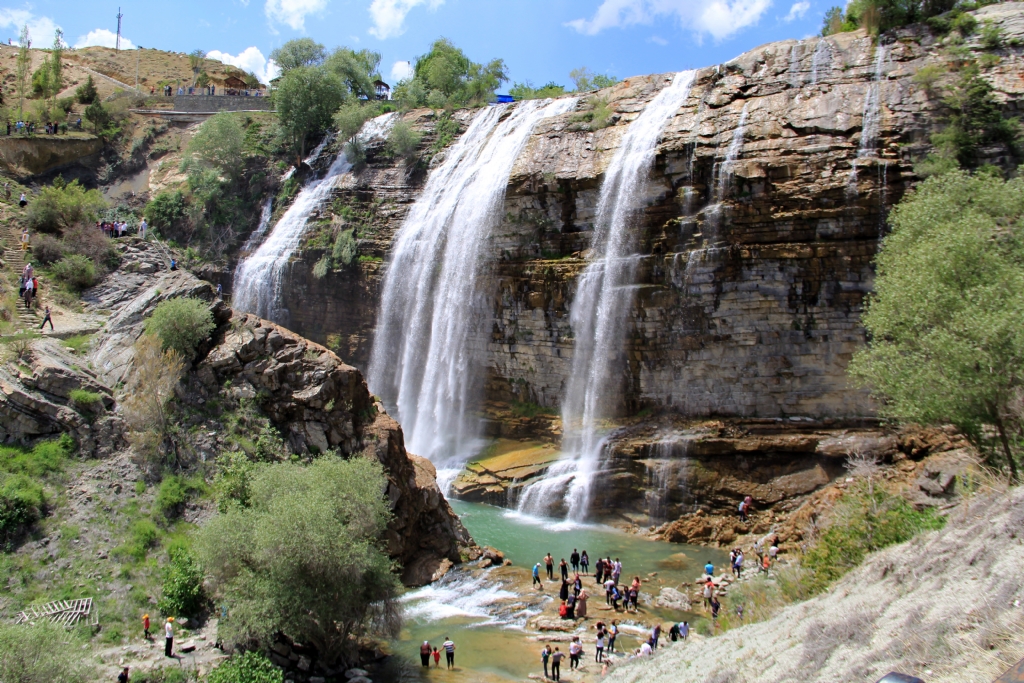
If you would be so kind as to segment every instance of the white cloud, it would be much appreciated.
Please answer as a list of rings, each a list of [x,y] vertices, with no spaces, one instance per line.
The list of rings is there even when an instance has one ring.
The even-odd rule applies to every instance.
[[[18,44],[21,28],[27,24],[29,31],[31,44],[37,47],[47,47],[53,44],[54,34],[58,26],[50,17],[39,17],[34,15],[28,10],[21,10],[6,8],[0,8],[0,27],[9,29],[9,37],[14,44]]]
[[[411,62],[407,61],[396,61],[393,65],[390,72],[390,77],[393,83],[397,83],[412,78],[414,71]]]
[[[327,6],[328,0],[266,0],[265,13],[269,20],[283,23],[297,31],[303,31],[305,18],[309,15],[322,13]]]
[[[691,29],[698,34],[708,33],[717,40],[725,39],[746,27],[757,23],[771,4],[772,0],[604,0],[591,19],[577,19],[566,24],[583,34],[595,35],[606,29],[642,24],[649,25],[658,17],[675,17],[683,28]]]
[[[660,46],[664,46],[668,45],[668,41],[660,36],[656,35],[652,35],[647,41],[656,44]]]
[[[76,48],[82,48],[92,46],[99,46],[113,48],[117,46],[117,38],[116,33],[103,28],[90,31],[87,35],[80,36],[74,46]],[[136,45],[122,34],[120,41],[120,45],[121,49],[135,49]]]
[[[373,0],[369,8],[369,12],[374,25],[369,29],[369,33],[382,40],[401,35],[405,30],[404,21],[407,15],[414,7],[425,4],[432,10],[436,10],[446,0]]]
[[[790,22],[794,20],[803,18],[804,16],[810,8],[810,2],[806,0],[803,0],[796,2],[792,5],[788,14],[783,21]]]
[[[268,60],[258,48],[252,45],[237,55],[233,55],[216,50],[210,51],[207,57],[239,68],[247,72],[252,71],[262,83],[268,83],[280,74],[280,67],[272,60]]]

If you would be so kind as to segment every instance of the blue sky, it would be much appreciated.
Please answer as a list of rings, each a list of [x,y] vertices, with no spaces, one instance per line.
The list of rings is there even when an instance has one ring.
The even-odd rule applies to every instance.
[[[550,81],[570,86],[568,71],[581,66],[618,77],[680,70],[723,62],[760,44],[787,38],[801,38],[818,33],[824,11],[834,3],[826,0],[186,0],[158,1],[122,0],[122,35],[133,45],[185,52],[200,48],[218,58],[266,76],[274,68],[266,63],[271,51],[290,38],[308,36],[330,47],[342,45],[376,50],[383,54],[382,70],[386,81],[396,82],[406,68],[403,63],[425,52],[435,38],[445,35],[477,62],[498,57],[505,59],[512,80],[540,85]],[[39,0],[24,4],[4,4],[0,1],[0,39],[17,38],[20,25],[29,24],[34,46],[51,45],[55,26],[61,27],[70,46],[112,45],[118,0]]]

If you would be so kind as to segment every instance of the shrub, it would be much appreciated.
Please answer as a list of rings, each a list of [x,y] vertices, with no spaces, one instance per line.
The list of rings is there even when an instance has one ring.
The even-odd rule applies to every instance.
[[[990,50],[994,50],[998,49],[1002,46],[1004,39],[1003,31],[1001,27],[990,20],[984,20],[980,33],[981,42],[984,48]]]
[[[72,389],[69,395],[70,400],[78,406],[92,410],[102,407],[102,396],[98,393],[80,389]]]
[[[459,123],[446,112],[438,118],[435,127],[435,139],[431,147],[431,154],[435,155],[452,143],[459,131]]]
[[[130,557],[138,561],[144,560],[149,550],[156,542],[159,536],[159,531],[154,523],[148,519],[139,519],[132,523],[129,529],[130,539],[115,551],[118,555]]]
[[[78,254],[72,254],[61,259],[51,266],[51,272],[54,278],[60,283],[75,291],[80,291],[92,286],[96,281],[96,269],[94,263],[88,258]]]
[[[96,101],[98,93],[93,80],[93,78],[90,74],[85,82],[77,88],[75,92],[75,97],[79,103],[89,105]]]
[[[52,473],[61,472],[67,457],[75,451],[75,444],[70,435],[64,434],[58,439],[38,443],[30,450],[14,446],[0,446],[0,471],[18,474],[22,474],[38,479]]]
[[[30,227],[36,230],[47,232],[56,232],[64,230],[79,222],[94,222],[98,214],[107,204],[99,190],[87,190],[75,180],[67,184],[59,175],[50,186],[42,188],[34,199],[28,204],[27,219]]]
[[[244,131],[238,120],[238,115],[226,112],[222,112],[215,115],[202,124],[196,133],[187,144],[184,154],[185,164],[196,160],[214,167],[230,178],[237,176],[243,168]]]
[[[147,332],[157,335],[161,341],[164,350],[173,349],[186,359],[190,359],[194,357],[199,344],[206,340],[215,328],[213,317],[206,302],[195,298],[174,298],[160,303],[154,310],[150,318],[146,321],[145,328]]]
[[[398,121],[394,125],[389,133],[386,145],[387,155],[408,160],[414,155],[422,137],[420,133],[414,130],[411,125],[404,121]]]
[[[137,456],[153,470],[158,471],[164,464],[162,447],[170,427],[170,411],[168,405],[171,400],[184,368],[184,363],[179,353],[173,349],[161,350],[161,340],[153,334],[145,334],[134,344],[134,369],[120,402],[124,416],[129,426],[129,440]]]
[[[248,651],[242,654],[234,656],[210,672],[207,678],[207,683],[283,683],[283,671],[278,668],[264,655],[255,651]]]
[[[112,117],[102,103],[96,100],[85,109],[84,114],[85,119],[92,123],[95,133],[101,133],[106,130],[112,121]]]
[[[252,478],[260,467],[260,463],[253,462],[244,451],[229,451],[220,456],[217,463],[218,467],[218,472],[214,482],[219,511],[225,514],[232,505],[239,505],[246,508],[249,504],[250,490]]]
[[[157,606],[162,614],[191,617],[200,613],[205,607],[207,600],[203,586],[204,575],[201,567],[187,547],[177,546],[169,550],[170,560],[163,572],[162,594]]]
[[[40,234],[33,240],[32,249],[32,254],[35,260],[39,261],[42,265],[49,265],[61,259],[64,255],[64,248],[62,243],[53,236],[46,234]]]
[[[96,679],[84,664],[85,659],[74,641],[74,636],[62,627],[45,622],[32,625],[16,625],[8,623],[0,623],[0,680],[21,683],[84,683]]]
[[[335,241],[333,247],[331,256],[335,264],[339,264],[347,266],[351,264],[355,258],[358,249],[356,240],[354,234],[354,229],[340,231]]]
[[[42,517],[45,505],[45,499],[43,489],[39,484],[23,474],[0,474],[0,547],[9,548],[28,528]]]
[[[201,479],[189,480],[177,475],[167,476],[162,482],[157,493],[155,501],[156,511],[168,519],[178,516],[190,498],[204,489],[204,485]]]
[[[65,254],[79,254],[91,260],[96,266],[98,270],[108,270],[115,269],[118,265],[120,257],[111,239],[106,236],[92,225],[79,223],[64,231],[62,241]]]
[[[184,217],[186,208],[184,195],[180,190],[166,191],[159,192],[147,205],[144,213],[150,225],[155,228],[165,230],[172,228],[176,222],[180,221]]]
[[[395,633],[399,624],[396,600],[399,586],[381,541],[390,515],[382,492],[386,480],[380,464],[360,457],[346,460],[327,455],[306,466],[286,462],[265,466],[253,478],[249,508],[234,507],[215,517],[200,529],[196,549],[219,594],[232,606],[228,617],[219,623],[219,634],[225,642],[240,643],[254,638],[267,643],[274,634],[282,632],[295,639],[314,645],[327,665],[353,659],[351,636],[364,632]]]

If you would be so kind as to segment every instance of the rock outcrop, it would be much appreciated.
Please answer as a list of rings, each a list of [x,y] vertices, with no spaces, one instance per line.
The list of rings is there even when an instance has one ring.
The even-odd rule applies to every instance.
[[[278,428],[292,451],[309,457],[333,449],[348,457],[370,457],[381,463],[388,477],[387,495],[393,515],[386,538],[389,553],[404,566],[403,581],[412,586],[431,582],[460,560],[473,542],[439,490],[432,465],[406,452],[401,427],[374,401],[360,372],[326,349],[268,321],[247,315],[237,317],[215,294],[212,286],[184,270],[169,271],[169,257],[158,245],[131,239],[122,244],[122,267],[84,295],[90,309],[109,311],[110,319],[96,340],[91,359],[110,385],[126,381],[132,367],[134,343],[143,332],[145,320],[160,302],[177,297],[193,297],[208,301],[218,328],[200,350],[180,398],[197,412],[212,401],[232,406],[247,399]],[[197,439],[193,445],[202,460],[218,455],[216,439]],[[192,426],[212,426],[201,419]]]

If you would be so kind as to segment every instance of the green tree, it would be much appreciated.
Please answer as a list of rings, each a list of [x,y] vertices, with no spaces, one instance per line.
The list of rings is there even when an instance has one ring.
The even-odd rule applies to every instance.
[[[51,269],[54,279],[74,291],[82,291],[96,283],[96,267],[92,260],[85,256],[78,254],[72,254],[64,257],[52,264]]]
[[[947,108],[946,127],[931,137],[939,157],[954,158],[965,168],[976,166],[979,148],[990,143],[1002,143],[1008,145],[1013,153],[1019,153],[1021,128],[1018,119],[1005,117],[995,96],[993,87],[981,74],[977,65],[972,63],[962,69],[958,78],[945,92],[943,101]]]
[[[206,679],[207,683],[282,683],[284,674],[282,670],[278,668],[264,655],[258,652],[250,650],[242,654],[237,654],[213,670]]]
[[[164,190],[156,195],[147,205],[144,213],[151,226],[161,230],[168,230],[184,217],[186,208],[184,194],[179,190]]]
[[[171,547],[169,551],[169,562],[163,571],[162,594],[157,606],[162,614],[168,615],[192,617],[199,614],[207,605],[207,597],[203,586],[204,576],[202,568],[192,553],[186,545],[180,544]]]
[[[304,156],[309,135],[325,131],[330,125],[334,114],[346,99],[347,88],[340,78],[332,72],[320,67],[301,66],[290,70],[281,78],[278,88],[273,95],[282,128],[291,139],[300,156]]]
[[[481,105],[493,99],[495,90],[508,80],[507,70],[503,60],[496,59],[484,65],[473,62],[447,38],[440,38],[433,43],[429,52],[417,58],[414,70],[413,82],[396,90],[396,95],[408,104],[414,106],[426,104],[435,108],[442,108],[448,106]]]
[[[994,426],[1013,478],[1017,470],[1009,438],[1021,427],[1021,418],[1012,408],[1024,384],[1024,248],[1024,179],[1018,178],[1006,182],[993,175],[956,171],[928,179],[894,209],[891,217],[892,233],[885,238],[877,258],[877,278],[863,320],[870,339],[868,348],[854,356],[850,372],[873,390],[884,416],[924,424],[953,423],[977,441],[981,439],[984,425]]]
[[[245,134],[237,116],[227,111],[214,115],[205,122],[187,144],[184,155],[186,165],[198,161],[216,168],[228,178],[234,178],[241,172],[243,164],[243,153],[245,142]]]
[[[101,133],[105,130],[112,120],[110,114],[100,101],[97,99],[85,109],[84,114],[85,119],[93,124],[94,132]]]
[[[16,81],[19,98],[19,118],[23,117],[24,105],[24,100],[27,93],[29,74],[31,67],[31,52],[30,54],[31,41],[29,31],[26,24],[21,31],[19,39],[19,50],[16,63]]]
[[[372,100],[375,96],[374,80],[379,78],[378,70],[381,59],[381,54],[367,50],[356,51],[346,48],[339,48],[332,53],[325,63],[325,67],[342,81],[352,95]]]
[[[270,57],[278,66],[284,74],[296,68],[316,66],[322,65],[327,56],[327,52],[324,46],[307,37],[291,40],[271,52]]]
[[[73,633],[60,626],[43,621],[34,625],[16,625],[8,623],[0,623],[0,681],[23,683],[84,683],[98,679],[94,672],[89,670],[75,640]]]
[[[823,20],[823,26],[821,32],[822,37],[836,34],[843,31],[844,16],[842,7],[832,7],[826,11]]]
[[[79,103],[89,105],[96,101],[98,97],[98,92],[95,86],[91,73],[87,78],[86,82],[78,87],[76,90],[76,98]]]
[[[193,86],[197,85],[197,82],[200,75],[204,70],[206,62],[206,52],[200,49],[197,49],[188,54],[188,59],[190,67],[193,74]]]
[[[393,157],[400,158],[408,160],[412,158],[415,153],[422,138],[421,134],[413,129],[411,125],[404,121],[397,121],[392,127],[389,133],[386,144],[386,150],[387,154]]]
[[[584,92],[609,87],[617,83],[618,79],[614,77],[602,74],[596,74],[586,67],[581,67],[570,72],[570,80],[573,81],[576,92]]]
[[[200,559],[210,576],[216,591],[231,607],[227,618],[219,623],[220,634],[227,642],[242,642],[254,639],[265,643],[278,632],[314,645],[329,666],[340,661],[353,662],[355,641],[348,636],[366,633],[395,634],[399,623],[395,600],[400,586],[383,549],[382,537],[390,516],[383,493],[387,481],[379,463],[363,458],[344,460],[328,454],[307,466],[287,462],[262,467],[252,480],[249,507],[236,506],[210,520],[199,532],[197,543]]]
[[[29,224],[33,229],[48,232],[63,231],[80,222],[95,222],[98,213],[106,207],[106,202],[99,190],[86,190],[76,179],[67,184],[59,175],[50,186],[43,187],[28,206],[27,219]]]
[[[63,55],[64,47],[63,32],[59,27],[55,31],[54,42],[51,50],[49,62],[50,76],[50,85],[53,109],[57,107],[57,98],[63,87]]]
[[[200,343],[207,339],[215,328],[212,314],[207,303],[199,298],[181,297],[166,300],[157,305],[152,314],[145,324],[146,331],[156,335],[161,341],[164,350],[171,349],[179,353],[184,359],[189,360],[193,358]]]
[[[527,81],[523,83],[515,83],[509,90],[509,94],[517,100],[542,99],[547,98],[558,97],[566,92],[564,87],[553,82],[550,82],[545,85],[538,88],[534,88],[531,82]]]

